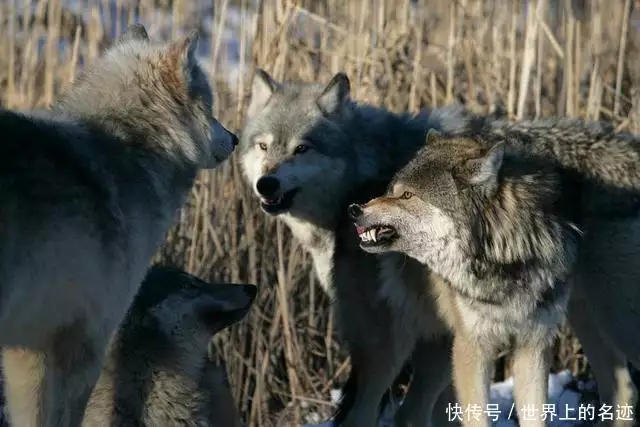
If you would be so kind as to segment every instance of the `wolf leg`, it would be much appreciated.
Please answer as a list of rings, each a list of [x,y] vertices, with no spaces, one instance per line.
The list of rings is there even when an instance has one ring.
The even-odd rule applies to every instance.
[[[446,416],[446,407],[436,407],[436,403],[441,403],[437,399],[451,382],[451,352],[452,340],[451,336],[436,337],[432,340],[419,340],[411,357],[413,369],[413,379],[406,397],[396,416],[396,426],[401,427],[421,427],[447,425],[442,423],[443,416]],[[434,414],[434,410],[439,411]]]
[[[373,427],[377,425],[380,401],[385,392],[393,382],[402,367],[403,362],[408,356],[409,351],[392,354],[370,354],[365,358],[351,355],[358,372],[356,392],[353,404],[340,425],[342,427]]]
[[[45,362],[43,354],[25,349],[5,348],[3,352],[3,365],[5,396],[9,420],[12,425],[18,425],[28,427],[34,427],[43,425],[43,414],[46,410],[40,407],[45,385]]]
[[[461,425],[460,420],[453,419],[450,415],[450,410],[458,401],[453,382],[450,380],[448,385],[444,388],[435,404],[435,408],[432,414],[431,427],[445,426],[452,427],[456,427]]]
[[[80,322],[64,328],[59,329],[51,341],[43,350],[9,347],[3,348],[3,370],[5,377],[5,387],[9,416],[12,425],[28,427],[41,427],[80,426],[85,408],[93,388],[98,379],[108,339],[101,340],[100,345],[95,345],[96,341],[88,338]]]
[[[548,377],[550,369],[551,359],[550,347],[543,343],[536,342],[531,345],[523,345],[515,350],[513,363],[514,379],[514,390],[515,400],[519,417],[519,425],[522,427],[544,427],[546,424],[542,417],[543,405],[547,404],[548,390]],[[525,416],[520,412],[524,409],[532,410],[532,414]]]
[[[594,320],[589,311],[585,309],[587,305],[580,290],[576,285],[569,301],[568,312],[569,323],[578,338],[589,363],[595,378],[601,403],[612,405],[614,409],[623,405],[634,407],[638,397],[637,391],[627,367],[626,358],[608,339]],[[601,420],[599,426],[630,427],[634,425],[634,420],[622,420],[615,416],[613,420]]]
[[[346,337],[353,367],[357,371],[355,396],[353,403],[339,425],[343,427],[373,427],[377,425],[381,398],[393,383],[415,345],[417,338],[411,331],[403,328],[400,320],[387,311],[384,316],[387,322],[371,322],[368,329],[351,330]],[[343,328],[349,330],[350,326],[342,321]]]
[[[451,413],[450,418],[458,421],[462,418],[462,425],[466,427],[490,427],[490,422],[484,411],[489,401],[490,378],[493,361],[493,353],[486,352],[466,337],[465,332],[461,331],[454,336],[453,355],[453,368],[455,389],[462,412],[457,418]],[[480,408],[480,415],[476,418],[466,414],[465,410],[471,407]]]

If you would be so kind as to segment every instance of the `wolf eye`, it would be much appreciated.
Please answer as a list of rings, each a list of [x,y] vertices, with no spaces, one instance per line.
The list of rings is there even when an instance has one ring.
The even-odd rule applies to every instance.
[[[400,199],[402,199],[407,200],[414,196],[414,194],[408,191],[404,191],[400,197]]]
[[[266,151],[267,149],[267,145],[264,143],[259,143],[258,145],[259,147],[262,151]]]
[[[308,146],[304,145],[298,145],[294,150],[294,154],[301,154],[307,151],[308,150]]]

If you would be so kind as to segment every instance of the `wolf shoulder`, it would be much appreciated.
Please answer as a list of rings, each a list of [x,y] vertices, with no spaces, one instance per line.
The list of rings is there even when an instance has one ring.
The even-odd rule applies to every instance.
[[[0,131],[3,136],[0,145],[0,196],[3,206],[0,210],[0,217],[13,221],[27,220],[31,222],[54,216],[56,212],[62,217],[69,219],[77,215],[91,216],[100,212],[118,216],[119,195],[118,190],[122,180],[131,177],[130,167],[126,165],[124,154],[111,137],[101,132],[90,130],[70,119],[45,111],[24,112],[0,110]]]

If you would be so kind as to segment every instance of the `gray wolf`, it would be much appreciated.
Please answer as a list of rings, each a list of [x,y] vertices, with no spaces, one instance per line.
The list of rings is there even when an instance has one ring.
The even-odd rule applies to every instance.
[[[627,134],[615,134],[611,125],[564,119],[553,119],[516,123],[468,116],[465,126],[442,134],[431,132],[423,149],[394,177],[384,196],[349,208],[362,241],[360,246],[369,253],[401,252],[424,263],[448,280],[449,288],[440,295],[439,306],[454,330],[454,379],[460,400],[465,404],[486,404],[490,360],[498,348],[513,346],[517,408],[528,403],[540,408],[546,401],[549,346],[566,311],[593,368],[602,398],[607,404],[634,405],[636,392],[625,362],[638,363],[640,344],[630,333],[639,324],[636,274],[630,255],[638,251],[637,228],[640,188],[640,140]],[[611,258],[610,252],[629,262],[622,265]],[[545,425],[540,417],[526,425]],[[632,425],[628,422],[615,420],[615,425]],[[487,418],[472,425],[488,425]],[[620,231],[629,233],[623,239]]]
[[[378,416],[379,403],[405,363],[413,358],[426,362],[414,366],[414,378],[407,397],[397,415],[398,425],[428,425],[439,396],[446,402],[451,400],[442,391],[450,382],[450,354],[451,342],[447,327],[435,308],[435,289],[440,279],[419,263],[396,255],[374,256],[361,251],[346,211],[348,204],[381,193],[395,172],[423,145],[426,129],[442,127],[442,121],[456,120],[455,113],[449,118],[447,110],[417,116],[399,115],[368,105],[359,105],[351,99],[349,78],[343,73],[338,73],[326,84],[276,81],[263,70],[257,70],[252,83],[252,89],[239,149],[244,176],[258,199],[262,210],[282,220],[301,244],[312,255],[314,271],[323,287],[335,300],[337,321],[351,358],[352,369],[344,397],[334,421],[343,426],[373,426]],[[445,410],[442,406],[433,415],[445,417]],[[445,425],[446,419],[434,424]]]
[[[103,369],[86,409],[83,425],[92,426],[122,425],[175,426],[201,426],[240,427],[240,420],[226,378],[224,368],[215,364],[208,351],[212,336],[244,318],[256,296],[256,287],[252,285],[238,285],[226,283],[208,283],[179,269],[157,265],[150,269],[128,313],[111,341]]]
[[[141,25],[129,29],[67,89],[50,110],[34,113],[0,111],[0,128],[4,137],[0,149],[0,341],[2,347],[7,401],[12,424],[23,426],[79,425],[89,394],[99,375],[107,343],[126,312],[157,248],[161,245],[174,216],[188,194],[198,170],[215,167],[232,153],[237,138],[212,118],[212,91],[194,55],[197,38],[195,32],[169,44],[152,43]]]

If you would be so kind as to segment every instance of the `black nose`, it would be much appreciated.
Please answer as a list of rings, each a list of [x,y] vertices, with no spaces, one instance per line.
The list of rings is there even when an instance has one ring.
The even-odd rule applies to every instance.
[[[363,214],[363,211],[359,204],[351,204],[348,208],[348,213],[351,218],[355,220]]]
[[[256,186],[258,193],[262,196],[266,198],[271,198],[277,194],[279,190],[280,184],[278,179],[274,177],[270,176],[263,176],[257,181]]]
[[[239,142],[239,141],[238,137],[234,134],[232,134],[232,140],[233,146],[237,146]]]

